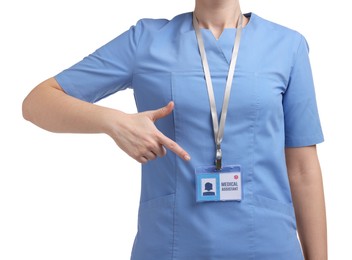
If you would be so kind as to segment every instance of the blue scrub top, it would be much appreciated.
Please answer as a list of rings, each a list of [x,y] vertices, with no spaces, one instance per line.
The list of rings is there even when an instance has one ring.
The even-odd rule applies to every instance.
[[[57,75],[56,79],[66,93],[83,100],[95,102],[125,88],[133,88],[138,112],[164,107],[172,99],[176,105],[173,114],[156,122],[157,128],[191,154],[192,160],[187,163],[170,151],[163,157],[142,165],[142,187],[139,211],[138,232],[136,236],[131,258],[136,260],[193,259],[227,259],[295,260],[303,258],[296,232],[296,224],[285,160],[285,147],[296,147],[312,145],[322,142],[323,138],[317,108],[306,40],[297,32],[266,20],[252,13],[245,15],[251,19],[243,30],[222,147],[224,165],[240,164],[242,168],[243,188],[243,200],[239,202],[214,202],[196,203],[195,167],[214,164],[215,148],[208,96],[195,33],[192,23],[192,13],[184,13],[170,20],[142,19],[134,26],[75,65]],[[236,29],[227,27],[217,41],[208,29],[201,29],[204,40],[213,82],[218,114],[220,112]]]

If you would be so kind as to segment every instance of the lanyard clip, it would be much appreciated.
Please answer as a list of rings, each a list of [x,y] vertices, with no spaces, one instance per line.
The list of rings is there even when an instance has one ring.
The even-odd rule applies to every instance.
[[[215,166],[216,166],[216,170],[219,170],[217,171],[221,170],[222,166],[222,151],[220,145],[217,145],[216,155]]]

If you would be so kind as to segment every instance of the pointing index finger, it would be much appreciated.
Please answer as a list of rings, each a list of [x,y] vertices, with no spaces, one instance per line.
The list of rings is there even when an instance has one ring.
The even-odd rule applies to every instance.
[[[172,151],[181,158],[186,161],[188,161],[191,159],[188,153],[180,146],[175,142],[162,134],[160,134],[159,137],[160,143],[170,150]]]

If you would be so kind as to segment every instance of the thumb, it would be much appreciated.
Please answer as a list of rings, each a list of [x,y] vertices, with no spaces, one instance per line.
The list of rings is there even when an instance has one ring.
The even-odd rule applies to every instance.
[[[151,118],[153,122],[154,122],[161,118],[165,117],[171,113],[174,107],[174,102],[172,101],[170,101],[167,105],[161,108],[156,110],[150,111]]]

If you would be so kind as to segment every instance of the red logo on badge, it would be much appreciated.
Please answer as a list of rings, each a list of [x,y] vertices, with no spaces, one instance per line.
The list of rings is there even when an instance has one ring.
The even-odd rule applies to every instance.
[[[235,175],[234,178],[235,179],[237,180],[238,179],[238,175]]]

